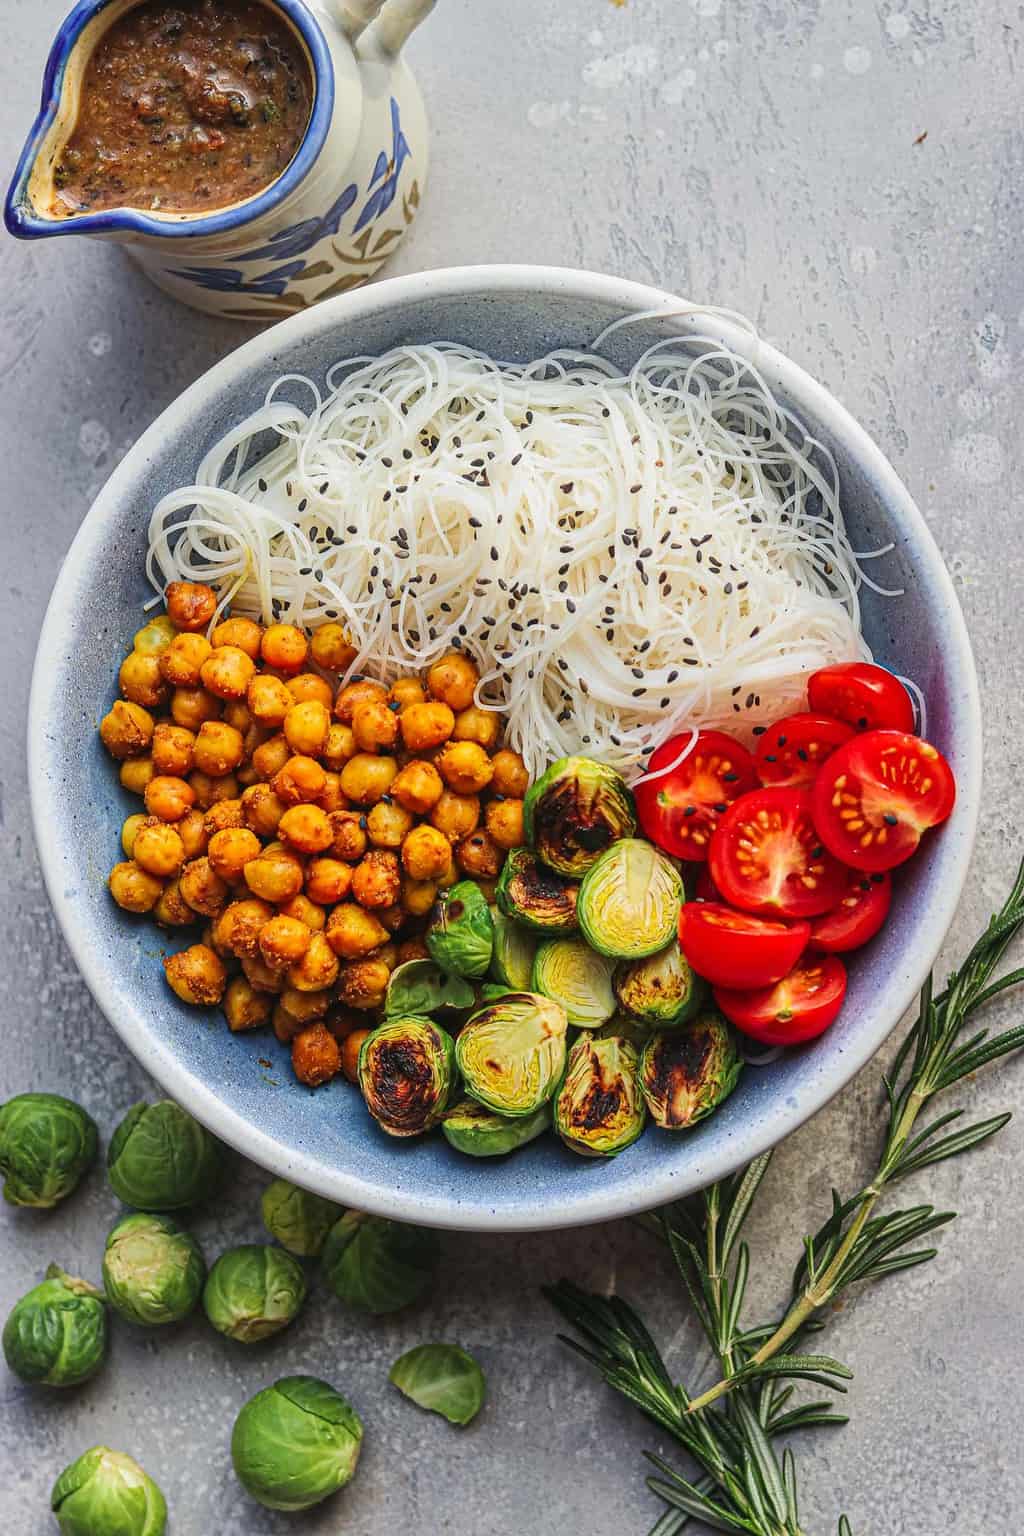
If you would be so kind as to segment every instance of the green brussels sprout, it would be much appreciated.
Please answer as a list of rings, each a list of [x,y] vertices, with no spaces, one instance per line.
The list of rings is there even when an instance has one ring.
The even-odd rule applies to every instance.
[[[507,854],[495,892],[498,907],[507,916],[533,930],[548,934],[574,933],[578,926],[576,909],[578,887],[541,863],[530,849],[524,847],[512,850]]]
[[[110,1303],[126,1320],[144,1326],[157,1326],[180,1321],[194,1309],[200,1297],[207,1271],[198,1242],[166,1216],[134,1212],[115,1224],[107,1238],[102,1267],[105,1292]]]
[[[650,1037],[651,1031],[635,1019],[621,1012],[617,1012],[607,1023],[591,1033],[592,1039],[617,1039],[624,1040],[635,1047],[638,1055]]]
[[[141,1102],[132,1107],[119,1124],[110,1143],[107,1158],[109,1180],[115,1193],[125,1204],[152,1211],[170,1210],[190,1205],[207,1197],[220,1179],[222,1146],[200,1123],[173,1102],[165,1100],[152,1105]]]
[[[258,1342],[280,1331],[295,1319],[303,1304],[307,1289],[305,1274],[297,1260],[284,1250],[268,1245],[246,1244],[227,1251],[216,1260],[209,1273],[202,1295],[203,1306],[209,1322],[220,1333],[241,1343]]]
[[[53,1486],[50,1503],[62,1536],[164,1536],[167,1524],[167,1507],[161,1490],[132,1457],[104,1446],[95,1446],[81,1455],[62,1472]]]
[[[440,1121],[451,1095],[454,1079],[454,1045],[450,1036],[429,1018],[401,1017],[387,1019],[365,1039],[358,1055],[358,1082],[369,1112],[388,1135],[405,1138],[426,1132]]]
[[[404,1354],[392,1365],[388,1380],[418,1406],[441,1415],[454,1425],[465,1426],[476,1416],[484,1402],[486,1386],[483,1372],[473,1357],[457,1346],[439,1343],[419,1345]]]
[[[545,1103],[532,1115],[522,1118],[507,1118],[468,1098],[462,1100],[447,1112],[442,1123],[442,1131],[449,1144],[458,1151],[474,1157],[488,1157],[506,1154],[530,1142],[543,1133],[551,1123],[550,1105]]]
[[[430,1229],[399,1223],[350,1209],[332,1228],[325,1246],[323,1261],[325,1277],[341,1301],[360,1310],[379,1315],[396,1311],[416,1301],[432,1281],[439,1253],[437,1235]]]
[[[293,1376],[280,1379],[251,1398],[239,1412],[232,1435],[231,1454],[236,1474],[248,1494],[269,1510],[302,1511],[321,1502],[347,1484],[355,1474],[363,1433],[362,1421],[345,1398],[327,1383],[311,1376]]]
[[[460,977],[479,978],[486,974],[491,961],[493,946],[493,925],[489,904],[479,886],[472,880],[460,880],[442,896],[434,909],[425,936],[426,945],[432,959],[445,971]]]
[[[64,1097],[46,1093],[25,1093],[12,1098],[0,1108],[0,1174],[5,1178],[4,1197],[11,1205],[49,1209],[71,1194],[97,1157],[98,1133],[94,1121],[79,1105]]]
[[[614,957],[628,959],[642,958],[665,948],[676,934],[683,897],[683,882],[674,864],[659,850],[643,839],[625,838],[613,843],[584,876],[577,904],[579,924],[585,938],[598,952]]]
[[[621,775],[607,765],[584,757],[571,756],[556,761],[527,791],[523,808],[525,837],[544,864],[569,878],[580,879],[604,851],[617,839],[634,837],[637,827],[634,799]]]
[[[494,944],[490,971],[493,981],[516,991],[530,990],[533,962],[538,940],[532,933],[496,907],[491,909],[494,928]]]
[[[709,1009],[704,1011],[681,1029],[668,1033],[652,1035],[643,1048],[640,1061],[640,1083],[649,1112],[657,1125],[667,1129],[687,1129],[716,1109],[732,1091],[743,1069],[729,1027],[718,1012]]]
[[[609,1036],[599,1039],[585,1034],[579,1037],[569,1052],[565,1075],[554,1101],[554,1125],[561,1139],[570,1149],[585,1156],[614,1156],[636,1141],[644,1129],[646,1113],[638,1078],[639,1058],[636,1048],[622,1037]]]
[[[78,1385],[93,1376],[104,1362],[107,1338],[106,1312],[102,1292],[85,1281],[68,1275],[53,1263],[46,1271],[46,1278],[15,1304],[4,1326],[2,1341],[4,1356],[11,1371],[25,1382],[60,1387]]]
[[[478,1004],[493,1002],[510,995],[510,989],[508,985],[490,982],[486,982],[480,987]]]
[[[474,1001],[473,987],[460,976],[447,973],[429,959],[407,961],[392,972],[385,999],[384,1012],[386,1017],[403,1016],[427,1016],[446,1009],[459,1010],[471,1008]]]
[[[553,1095],[565,1065],[567,1018],[561,1005],[536,993],[512,993],[478,1011],[467,1021],[456,1042],[456,1061],[469,1095],[499,1114],[520,1119],[531,1115]]]
[[[569,1024],[586,1029],[598,1027],[611,1017],[616,1007],[611,978],[614,962],[594,951],[580,938],[552,938],[542,943],[536,953],[532,976],[532,990],[550,998],[565,1009]]]
[[[342,1214],[342,1208],[326,1199],[280,1178],[275,1180],[264,1190],[261,1200],[261,1211],[264,1224],[271,1236],[291,1253],[303,1257],[316,1257],[321,1253],[329,1230]]]
[[[612,984],[619,1003],[630,1015],[654,1029],[678,1027],[696,1014],[703,1005],[707,995],[707,984],[693,972],[681,950],[678,939],[674,939],[665,949],[651,956],[617,965],[613,973]]]

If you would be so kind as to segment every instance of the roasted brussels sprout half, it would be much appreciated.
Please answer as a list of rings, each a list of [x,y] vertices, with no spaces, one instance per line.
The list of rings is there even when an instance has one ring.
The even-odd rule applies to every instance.
[[[642,1133],[647,1117],[638,1079],[639,1058],[635,1047],[623,1038],[613,1036],[597,1039],[583,1034],[570,1049],[565,1074],[554,1102],[554,1125],[563,1142],[574,1151],[586,1156],[614,1156],[635,1142]]]
[[[282,1378],[250,1399],[238,1414],[232,1435],[231,1452],[236,1475],[249,1495],[269,1509],[298,1512],[318,1504],[349,1482],[356,1471],[363,1433],[362,1421],[344,1397],[326,1382],[306,1375]]]
[[[707,997],[707,984],[693,972],[681,950],[676,938],[665,949],[643,959],[620,963],[614,970],[612,984],[619,1003],[633,1017],[653,1029],[676,1028],[698,1012]]]
[[[94,1121],[79,1105],[61,1096],[45,1093],[27,1093],[15,1096],[0,1108],[0,1174],[5,1178],[4,1197],[9,1204],[50,1209],[69,1196],[94,1162],[98,1151],[98,1132]]]
[[[525,847],[511,850],[507,855],[495,892],[497,903],[502,913],[531,929],[544,934],[561,934],[575,932],[578,926],[576,910],[578,887],[541,863],[531,850]]]
[[[644,1044],[640,1064],[640,1083],[648,1109],[656,1124],[667,1129],[687,1129],[719,1107],[735,1086],[742,1068],[729,1027],[717,1011],[705,1010],[681,1029],[654,1035]]]
[[[458,1151],[474,1157],[489,1157],[503,1155],[517,1149],[540,1136],[551,1123],[550,1105],[546,1103],[528,1117],[510,1118],[497,1114],[483,1105],[467,1098],[462,1100],[447,1112],[442,1123],[442,1131],[449,1144]]]
[[[615,1014],[607,1023],[591,1033],[592,1039],[611,1039],[616,1038],[624,1040],[633,1046],[639,1054],[651,1035],[651,1031],[637,1020],[621,1011]]]
[[[3,1354],[11,1371],[25,1382],[58,1387],[78,1385],[93,1376],[104,1362],[107,1338],[106,1312],[102,1291],[50,1264],[44,1280],[16,1303],[6,1321],[2,1337]]]
[[[533,962],[538,942],[535,935],[495,906],[492,910],[494,930],[494,942],[490,972],[493,981],[516,991],[530,990]]]
[[[95,1446],[73,1461],[58,1478],[51,1492],[51,1506],[62,1536],[164,1536],[167,1525],[167,1507],[161,1490],[132,1457],[104,1446]]]
[[[102,1269],[105,1292],[110,1303],[126,1320],[144,1326],[158,1326],[180,1321],[192,1311],[200,1298],[207,1270],[197,1241],[167,1217],[155,1214],[132,1213],[117,1223],[107,1237]]]
[[[474,1418],[483,1405],[486,1389],[484,1374],[473,1357],[457,1346],[439,1343],[416,1346],[401,1356],[392,1366],[388,1380],[420,1407],[439,1414],[455,1425],[464,1426]]]
[[[446,972],[460,977],[479,978],[486,974],[491,961],[493,945],[493,925],[488,901],[475,881],[463,880],[453,885],[440,899],[434,909],[425,936],[426,945],[433,960]]]
[[[212,1266],[203,1291],[203,1307],[212,1327],[226,1336],[243,1343],[258,1342],[278,1332],[294,1320],[303,1305],[307,1288],[304,1272],[297,1260],[282,1249],[267,1245],[249,1244],[229,1250],[220,1256]]]
[[[152,1105],[141,1102],[131,1108],[118,1126],[107,1150],[108,1177],[115,1194],[126,1204],[150,1211],[165,1211],[191,1205],[209,1196],[220,1180],[222,1145],[197,1121],[175,1103],[165,1100]]]
[[[426,1016],[445,1009],[460,1010],[472,1007],[474,999],[473,987],[460,976],[446,972],[430,959],[410,960],[399,966],[392,972],[386,995],[384,1009],[386,1016]]]
[[[323,1261],[325,1277],[340,1300],[357,1309],[378,1315],[394,1312],[416,1301],[431,1283],[439,1254],[437,1235],[430,1229],[403,1224],[350,1209],[332,1228],[325,1246]]]
[[[517,1119],[532,1116],[554,1093],[565,1065],[567,1021],[564,1009],[554,1001],[535,993],[512,993],[476,1012],[465,1024],[456,1041],[456,1061],[469,1095],[497,1113]]]
[[[409,1016],[387,1019],[362,1042],[358,1064],[358,1082],[369,1112],[388,1135],[403,1137],[419,1135],[439,1123],[450,1098],[454,1080],[454,1045],[450,1036],[430,1019]]]
[[[580,938],[553,938],[542,943],[537,950],[532,973],[532,990],[550,998],[564,1007],[569,1024],[588,1029],[599,1027],[611,1017],[616,1008],[611,979],[614,962],[594,950]]]
[[[572,756],[558,760],[528,789],[523,806],[525,837],[545,866],[574,879],[580,879],[604,851],[617,839],[634,837],[637,826],[633,796],[621,776],[606,765],[584,757]]]
[[[625,959],[641,958],[665,948],[676,934],[684,887],[676,867],[662,852],[643,839],[624,838],[613,844],[591,867],[580,886],[577,910],[580,927],[586,940],[602,954]]]
[[[316,1194],[301,1188],[284,1179],[276,1179],[265,1189],[261,1198],[261,1211],[264,1224],[271,1236],[291,1253],[303,1257],[320,1256],[330,1228],[343,1213],[341,1207]]]

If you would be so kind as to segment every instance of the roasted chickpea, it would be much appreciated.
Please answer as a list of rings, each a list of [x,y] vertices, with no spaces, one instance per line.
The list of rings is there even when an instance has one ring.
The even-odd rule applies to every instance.
[[[216,777],[194,768],[188,780],[196,796],[196,804],[205,811],[226,800],[238,799],[242,788],[233,772]]]
[[[376,909],[374,914],[390,934],[396,933],[406,924],[408,915],[399,902],[395,902],[390,907]]]
[[[364,752],[373,752],[393,748],[397,742],[399,731],[397,713],[385,702],[379,699],[369,699],[361,702],[354,709],[352,719],[352,729],[358,747]]]
[[[485,825],[490,838],[500,849],[507,850],[522,846],[525,841],[523,811],[523,801],[519,799],[496,799],[489,803],[485,812]]]
[[[323,931],[327,915],[323,908],[305,894],[301,893],[281,906],[280,910],[283,915],[296,918],[313,931]]]
[[[186,859],[191,859],[199,856],[206,852],[208,837],[205,828],[205,818],[202,810],[194,809],[189,811],[175,823],[175,828],[182,840],[185,849]]]
[[[159,655],[170,645],[176,633],[173,623],[165,613],[155,617],[134,634],[133,641],[134,649],[144,655]]]
[[[343,626],[338,623],[330,622],[321,625],[313,631],[311,642],[312,660],[325,671],[342,672],[355,660],[357,652]]]
[[[223,1010],[231,1032],[239,1032],[264,1026],[270,1022],[274,1004],[267,994],[256,991],[245,976],[237,976],[229,982],[223,1000]]]
[[[245,789],[241,799],[242,808],[246,826],[259,837],[268,838],[275,838],[280,820],[286,808],[284,803],[275,793],[269,784],[258,783]]]
[[[472,705],[456,714],[452,740],[459,742],[469,741],[477,743],[486,751],[492,751],[497,742],[500,730],[500,721],[497,712]]]
[[[302,992],[319,992],[334,985],[338,975],[339,961],[323,933],[311,932],[308,946],[301,960],[291,966],[286,974],[289,987]]]
[[[371,806],[388,793],[399,769],[393,757],[377,756],[367,753],[359,753],[346,763],[340,774],[342,792],[347,798],[359,805]]]
[[[352,884],[352,871],[349,865],[332,857],[315,858],[307,868],[305,887],[306,893],[313,902],[331,906],[346,899]]]
[[[133,854],[134,840],[140,828],[148,823],[150,819],[143,813],[136,813],[125,819],[121,831],[121,845],[126,858],[130,860]]]
[[[192,808],[197,798],[192,785],[177,776],[155,775],[145,788],[144,796],[146,807],[150,815],[166,822],[177,822]]]
[[[398,720],[406,749],[412,753],[422,753],[442,745],[450,738],[454,725],[454,714],[448,705],[442,702],[412,703],[402,710]]]
[[[448,787],[457,793],[465,795],[475,795],[485,789],[493,777],[493,768],[491,760],[479,744],[473,741],[451,742],[437,759],[437,768]]]
[[[278,835],[285,844],[303,853],[320,853],[331,846],[334,834],[327,813],[317,806],[310,804],[301,804],[289,808],[282,817],[278,826]]]
[[[214,628],[212,636],[213,648],[232,647],[242,650],[254,663],[259,657],[263,630],[260,624],[249,618],[240,616],[226,618]]]
[[[316,699],[308,699],[303,702],[294,704],[285,717],[283,724],[283,733],[293,753],[313,757],[318,756],[326,741],[331,722],[329,712],[323,703]]]
[[[280,1043],[289,1044],[305,1025],[302,1020],[292,1015],[279,1000],[273,1008],[272,1019],[273,1032]]]
[[[129,701],[117,700],[100,722],[99,733],[106,750],[116,759],[121,760],[142,756],[148,750],[154,731],[154,721],[149,712],[140,705]]]
[[[453,651],[448,653],[432,665],[427,674],[427,684],[431,696],[449,706],[453,712],[459,712],[468,708],[473,702],[475,688],[479,680],[479,673],[473,662],[461,652]]]
[[[328,813],[333,833],[333,841],[329,851],[334,857],[350,862],[356,861],[363,856],[368,845],[365,814],[347,809]]]
[[[246,694],[247,704],[253,719],[262,725],[280,727],[289,710],[294,706],[294,699],[287,686],[281,679],[267,673],[258,673],[251,678]]]
[[[243,973],[257,991],[270,994],[280,994],[285,988],[285,974],[272,970],[258,954],[254,957],[244,957],[241,962]]]
[[[305,672],[289,678],[286,685],[295,704],[310,702],[320,702],[330,713],[334,698],[333,686],[325,679],[313,672]]]
[[[159,898],[163,889],[162,881],[152,874],[144,870],[133,861],[123,861],[114,866],[108,879],[108,885],[115,902],[125,910],[137,913],[144,913],[152,910]]]
[[[458,842],[476,829],[480,818],[480,802],[476,795],[463,795],[446,788],[430,814],[430,824],[447,837],[450,842]]]
[[[272,624],[264,631],[261,641],[261,656],[268,666],[287,674],[299,673],[305,663],[308,651],[308,642],[303,632],[295,626],[287,624]]]
[[[381,960],[368,958],[350,963],[341,969],[337,986],[337,998],[344,1005],[361,1011],[379,1008],[384,1002],[390,977],[388,966]]]
[[[524,797],[529,786],[529,776],[522,758],[518,753],[506,748],[498,751],[492,758],[493,775],[490,786],[493,793],[520,799]]]
[[[438,887],[433,880],[416,880],[406,876],[402,881],[401,903],[405,912],[412,916],[423,916],[430,912],[436,899]]]
[[[388,702],[398,704],[400,711],[411,704],[424,702],[427,697],[426,691],[419,679],[411,676],[396,679],[392,684],[388,693]]]
[[[138,865],[149,873],[161,878],[168,878],[178,873],[185,860],[185,849],[181,838],[171,825],[158,821],[149,821],[135,834],[131,856]]]
[[[435,827],[421,825],[414,828],[406,838],[402,846],[401,859],[406,872],[413,880],[420,881],[436,880],[447,870],[451,859],[451,848],[447,837]]]
[[[179,876],[182,898],[196,911],[210,917],[217,917],[228,904],[230,894],[226,882],[216,873],[206,855],[185,864]]]
[[[284,970],[300,961],[308,948],[312,935],[311,930],[298,919],[277,914],[262,929],[259,936],[260,953],[265,963],[274,970]]]
[[[247,755],[266,739],[269,732],[255,723],[245,699],[236,699],[225,702],[222,716],[223,720],[241,733],[246,743]]]
[[[221,712],[221,701],[201,687],[175,687],[170,702],[170,712],[174,723],[196,733],[205,721],[220,719]]]
[[[280,1005],[300,1024],[309,1023],[326,1015],[331,1005],[331,993],[327,988],[316,992],[303,991],[287,986],[280,995]]]
[[[359,705],[371,701],[386,702],[388,691],[384,684],[374,679],[357,677],[339,691],[334,704],[334,715],[338,721],[351,726],[354,722],[354,712]]]
[[[259,935],[262,929],[274,916],[274,909],[266,902],[252,897],[231,902],[217,918],[214,924],[214,939],[218,948],[222,947],[240,958],[256,958],[259,954]]]
[[[348,801],[341,788],[340,774],[333,772],[326,772],[324,788],[317,800],[317,804],[328,814],[336,810],[348,808]]]
[[[144,795],[146,788],[156,775],[156,768],[150,756],[122,760],[119,771],[119,780],[123,788],[132,794]]]
[[[176,688],[194,688],[199,686],[203,666],[212,653],[212,648],[205,636],[199,634],[183,633],[175,636],[169,647],[161,653],[158,663],[161,674],[165,681]]]
[[[357,1029],[365,1035],[365,1018],[354,1010],[334,1004],[329,1008],[324,1020],[326,1026],[339,1042],[343,1041]]]
[[[279,732],[261,743],[252,753],[251,762],[261,780],[269,782],[280,772],[292,755],[288,743],[283,734]]]
[[[351,888],[353,899],[363,907],[372,909],[390,907],[398,901],[401,887],[401,876],[397,856],[391,851],[372,849],[353,870]]]
[[[219,832],[227,829],[244,827],[245,822],[241,798],[233,798],[220,801],[204,812],[203,825],[208,838]]]
[[[230,773],[241,764],[244,754],[244,741],[240,732],[221,720],[203,722],[195,739],[193,754],[194,770],[214,778],[220,778]]]
[[[399,947],[396,941],[390,940],[375,951],[367,958],[381,963],[387,966],[389,973],[393,972],[398,964],[398,951]]]
[[[255,672],[255,664],[249,655],[239,647],[226,645],[213,651],[201,668],[200,679],[203,686],[219,698],[227,700],[238,700],[246,697],[249,683]]]
[[[172,989],[181,1000],[193,1006],[211,1006],[221,1002],[227,982],[227,975],[223,962],[210,947],[204,944],[195,944],[177,954],[165,958],[163,962],[167,980]]]
[[[263,900],[277,904],[288,902],[302,890],[304,878],[303,865],[296,855],[280,847],[267,847],[261,854],[246,865],[244,872],[244,879],[252,893]]]
[[[165,721],[159,721],[155,727],[152,742],[152,759],[157,773],[185,778],[192,768],[195,736],[192,731]]]
[[[151,709],[159,705],[167,693],[167,685],[162,675],[158,656],[134,651],[124,658],[119,671],[119,685],[122,695],[128,700]]]
[[[359,1057],[362,1045],[372,1031],[362,1028],[353,1031],[345,1036],[341,1043],[341,1060],[342,1070],[348,1081],[354,1084],[358,1083],[358,1069]]]
[[[456,845],[454,851],[455,860],[462,873],[473,878],[494,879],[498,876],[503,860],[503,853],[492,840],[486,830],[479,829]]]
[[[367,832],[372,843],[378,848],[398,849],[413,824],[413,817],[403,806],[394,803],[389,795],[372,807],[367,816]]]
[[[460,873],[451,849],[450,848],[448,865],[446,869],[437,879],[438,886],[442,891],[448,889],[460,879]]]
[[[165,886],[158,900],[152,910],[153,917],[160,926],[168,927],[189,926],[197,922],[198,915],[185,901],[181,893],[179,879],[171,879]]]
[[[425,941],[420,936],[404,940],[397,945],[396,960],[396,967],[409,962],[429,958],[429,953]]]
[[[357,748],[354,735],[351,726],[335,722],[331,726],[320,755],[325,765],[336,772],[340,772],[348,760],[356,754]]]
[[[341,1049],[322,1022],[318,1021],[297,1033],[291,1043],[292,1064],[295,1075],[300,1082],[311,1087],[319,1086],[336,1076],[341,1069]]]
[[[175,581],[168,585],[165,592],[166,613],[177,630],[198,631],[205,629],[213,619],[217,605],[216,593],[209,585],[184,581]]]
[[[314,802],[323,791],[326,783],[325,771],[315,759],[304,755],[292,755],[271,781],[275,794],[288,805]]]
[[[388,940],[388,932],[372,913],[353,903],[344,903],[339,905],[329,914],[325,932],[326,940],[335,954],[346,959],[362,958]]]
[[[255,834],[245,828],[228,827],[214,833],[210,838],[208,849],[208,860],[216,874],[229,883],[237,882],[243,878],[245,866],[261,853],[261,844]]]
[[[424,760],[414,759],[403,766],[394,780],[390,792],[392,798],[413,815],[426,816],[442,797],[444,790],[443,782],[435,766]]]

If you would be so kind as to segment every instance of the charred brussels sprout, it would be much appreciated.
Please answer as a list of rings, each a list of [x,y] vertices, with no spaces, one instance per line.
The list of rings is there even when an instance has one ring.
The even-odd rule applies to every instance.
[[[534,993],[511,993],[475,1013],[466,1023],[456,1042],[456,1061],[470,1095],[496,1113],[515,1118],[532,1116],[554,1093],[565,1064],[567,1020],[564,1009],[554,1001]]]
[[[390,1369],[388,1380],[413,1402],[425,1409],[439,1414],[455,1425],[464,1426],[472,1420],[483,1406],[486,1390],[485,1378],[478,1364],[468,1353],[457,1346],[440,1343],[419,1345],[400,1357]]]
[[[86,1282],[66,1274],[56,1265],[49,1265],[45,1280],[20,1299],[9,1314],[2,1336],[3,1351],[9,1369],[25,1382],[58,1387],[78,1385],[93,1376],[104,1362],[106,1347],[106,1312],[101,1292]]]
[[[449,1144],[458,1151],[474,1157],[488,1157],[504,1155],[534,1140],[546,1130],[551,1123],[550,1104],[543,1104],[534,1114],[518,1119],[505,1117],[470,1099],[464,1099],[447,1112],[442,1123],[442,1131]]]
[[[193,1310],[201,1294],[207,1270],[197,1241],[167,1217],[135,1212],[117,1223],[107,1237],[102,1268],[105,1292],[111,1305],[129,1321],[144,1326],[157,1326],[180,1321]]]
[[[674,863],[644,839],[622,839],[613,844],[588,871],[580,887],[577,909],[580,927],[589,944],[602,954],[625,959],[641,958],[663,949],[676,934],[680,909],[683,899],[683,883]]]
[[[361,1420],[344,1397],[324,1381],[308,1376],[285,1377],[248,1400],[237,1417],[232,1435],[231,1452],[236,1475],[250,1496],[269,1509],[288,1511],[306,1510],[327,1498],[350,1481],[356,1470],[363,1432]]]
[[[282,1179],[275,1179],[264,1191],[261,1200],[261,1211],[265,1227],[273,1238],[291,1253],[303,1257],[316,1257],[321,1253],[330,1228],[342,1214],[342,1209],[333,1202]]]
[[[496,890],[496,899],[500,910],[508,917],[539,933],[558,934],[575,932],[578,926],[576,910],[578,888],[554,871],[544,866],[530,849],[524,847],[510,851],[507,855]]]
[[[353,1210],[345,1213],[332,1229],[325,1246],[323,1261],[325,1277],[339,1299],[348,1305],[375,1315],[391,1313],[415,1302],[431,1284],[439,1253],[438,1239],[432,1230],[399,1223]]]
[[[51,1209],[70,1194],[95,1161],[98,1149],[97,1125],[81,1107],[69,1099],[46,1093],[26,1093],[14,1097],[0,1108],[0,1174],[5,1178],[4,1197],[12,1205]]]
[[[494,942],[490,973],[493,981],[516,991],[530,990],[533,962],[537,946],[537,937],[497,907],[492,910],[494,929]]]
[[[573,879],[580,879],[600,855],[616,840],[634,836],[637,825],[633,796],[619,774],[606,765],[584,757],[572,756],[558,760],[529,788],[524,801],[524,826],[527,840],[546,866]]]
[[[150,1105],[141,1102],[132,1107],[118,1126],[107,1150],[108,1177],[115,1194],[126,1204],[150,1211],[170,1210],[193,1204],[210,1195],[220,1178],[222,1149],[220,1143],[188,1113],[169,1100]]]
[[[576,938],[555,938],[543,942],[537,950],[532,973],[532,990],[550,998],[565,1009],[569,1024],[589,1029],[598,1027],[609,1019],[615,1011],[616,1004],[611,981],[613,962],[593,950],[583,940]]]
[[[577,1040],[570,1051],[565,1074],[554,1103],[554,1121],[557,1132],[566,1145],[585,1156],[614,1156],[636,1141],[642,1133],[646,1118],[645,1106],[638,1079],[639,1057],[634,1046],[621,1037],[595,1038],[585,1035]]]
[[[384,1010],[386,1016],[423,1016],[447,1009],[460,1010],[471,1008],[474,1001],[473,987],[461,977],[447,973],[431,960],[421,959],[409,961],[397,967],[392,973],[385,1000]]]
[[[387,1134],[398,1137],[414,1136],[429,1130],[440,1121],[450,1097],[454,1079],[454,1043],[449,1035],[429,1019],[409,1016],[387,1019],[365,1039],[359,1053],[358,1082],[369,1112]]]
[[[298,1261],[282,1249],[266,1245],[251,1244],[229,1250],[220,1256],[211,1269],[203,1291],[203,1306],[209,1321],[217,1331],[239,1342],[254,1343],[275,1334],[292,1322],[302,1307],[307,1290],[305,1275]]]
[[[729,1028],[720,1015],[707,1009],[680,1030],[652,1036],[643,1047],[640,1065],[641,1088],[650,1113],[657,1125],[667,1129],[685,1129],[691,1127],[718,1107],[734,1088],[742,1069]]]
[[[706,983],[695,975],[681,951],[678,940],[674,939],[664,950],[643,959],[619,964],[615,969],[612,980],[615,994],[621,1005],[630,1015],[653,1029],[676,1028],[694,1015],[704,1003],[707,993]]]
[[[440,900],[435,908],[425,935],[425,941],[432,959],[445,971],[459,977],[480,978],[486,974],[491,961],[493,945],[493,924],[488,903],[479,886],[472,880],[456,882]]]
[[[167,1507],[161,1490],[132,1457],[104,1446],[96,1446],[87,1451],[67,1467],[54,1484],[50,1502],[62,1536],[164,1536],[167,1520]]]

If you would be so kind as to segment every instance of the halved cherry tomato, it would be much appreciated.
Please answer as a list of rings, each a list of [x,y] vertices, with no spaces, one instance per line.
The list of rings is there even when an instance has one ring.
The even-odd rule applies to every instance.
[[[830,953],[844,953],[862,946],[875,936],[884,924],[891,906],[891,880],[887,873],[869,874],[851,869],[846,892],[836,907],[811,923],[810,948],[815,951]]]
[[[808,682],[808,699],[811,710],[836,717],[859,730],[892,729],[910,733],[914,731],[915,719],[911,698],[899,679],[885,669],[872,663],[852,662],[824,668],[813,674]]]
[[[812,929],[807,921],[797,921],[790,925],[735,911],[724,904],[713,902],[692,902],[682,906],[679,923],[679,939],[683,953],[695,972],[714,984],[730,988],[760,988],[777,982],[791,970],[807,944]]]
[[[709,841],[717,819],[735,799],[755,785],[757,779],[752,756],[740,743],[723,732],[701,730],[690,753],[669,774],[637,784],[634,791],[640,826],[647,837],[667,852],[685,860],[700,861],[707,859]],[[689,739],[682,734],[667,741],[652,754],[647,772],[653,772],[673,762]]]
[[[745,911],[786,918],[806,918],[826,912],[839,901],[846,886],[846,872],[823,844],[811,817],[811,793],[802,789],[764,788],[741,797],[720,820],[711,840],[709,863],[711,877],[726,902]]]
[[[846,993],[847,977],[843,963],[834,955],[811,956],[803,958],[787,976],[773,986],[750,991],[715,987],[714,994],[716,1003],[729,1020],[746,1035],[769,1045],[792,1045],[818,1036],[832,1024],[840,1011]]]
[[[807,713],[798,713],[786,717],[768,729],[759,739],[756,755],[757,772],[763,785],[782,787],[808,787],[813,783],[819,768],[826,758],[854,734],[853,727],[828,715]]]
[[[877,730],[855,736],[826,761],[812,790],[814,822],[823,843],[838,858],[859,871],[876,872],[891,869],[908,859],[916,850],[923,832],[947,819],[953,808],[956,790],[952,771],[939,750],[919,737],[895,731]]]

